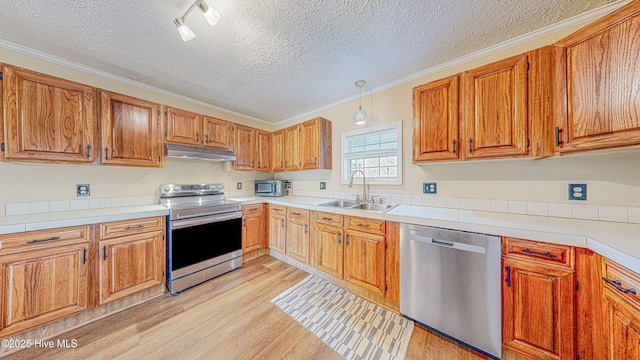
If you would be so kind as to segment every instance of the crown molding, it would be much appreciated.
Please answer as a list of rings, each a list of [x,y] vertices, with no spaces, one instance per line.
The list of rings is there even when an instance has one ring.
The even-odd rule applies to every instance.
[[[62,58],[55,56],[18,44],[0,39],[0,47],[21,54],[76,70],[120,83],[166,96],[225,113],[272,126],[274,123],[235,111],[214,105],[182,95],[129,79],[124,77],[100,70]]]
[[[633,1],[634,0],[618,0],[556,23],[486,48],[466,55],[461,57],[406,76],[385,84],[374,87],[369,91],[367,95],[373,94],[440,72],[507,49],[521,45],[534,40],[602,17]],[[287,119],[276,122],[275,125],[279,125],[297,120],[301,118],[311,116],[317,113],[354,100],[358,99],[359,96],[355,95],[338,101]]]

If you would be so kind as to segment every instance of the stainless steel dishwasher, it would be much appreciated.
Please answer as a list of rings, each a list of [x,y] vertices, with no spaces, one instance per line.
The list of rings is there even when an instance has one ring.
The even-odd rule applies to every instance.
[[[436,331],[494,357],[501,358],[501,239],[496,236],[408,224],[402,224],[400,236],[400,259],[401,265],[400,310],[402,314]]]

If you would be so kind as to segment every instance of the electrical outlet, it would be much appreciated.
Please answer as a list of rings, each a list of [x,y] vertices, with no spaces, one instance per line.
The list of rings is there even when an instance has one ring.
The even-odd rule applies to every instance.
[[[423,193],[426,194],[436,194],[437,192],[437,185],[434,181],[434,183],[423,183]]]
[[[237,189],[240,190],[242,189],[242,184],[241,182],[237,182]]]
[[[320,182],[320,189],[322,190],[326,190],[326,182]]]
[[[569,184],[568,187],[568,199],[571,200],[586,200],[587,198],[587,184]]]
[[[80,197],[90,196],[90,185],[88,184],[77,184],[76,187],[77,196]]]

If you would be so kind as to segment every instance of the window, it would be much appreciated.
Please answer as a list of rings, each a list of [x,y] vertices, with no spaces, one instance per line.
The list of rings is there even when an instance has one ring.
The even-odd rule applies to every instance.
[[[368,128],[342,133],[342,184],[347,184],[353,172],[359,170],[365,172],[367,183],[385,185],[402,185],[402,121],[381,125],[374,128]],[[358,172],[354,176],[361,184],[362,174]]]

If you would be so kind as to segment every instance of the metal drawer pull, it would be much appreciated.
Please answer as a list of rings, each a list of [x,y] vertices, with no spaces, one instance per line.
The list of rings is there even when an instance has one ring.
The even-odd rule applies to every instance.
[[[320,219],[328,221],[332,220],[332,218],[327,217],[323,217]]]
[[[364,224],[361,223],[357,224],[357,226],[364,227],[368,227],[371,225],[367,224]]]
[[[532,254],[544,256],[551,258],[557,258],[557,256],[552,254],[548,252],[543,252],[545,253],[532,251],[530,249],[526,248],[521,252]]]
[[[83,249],[83,253],[82,264],[86,264],[86,254],[87,250],[85,249]]]
[[[301,216],[301,213],[296,212],[292,212],[293,215]]]
[[[507,273],[507,277],[506,277],[505,281],[508,287],[510,287],[511,283],[511,270],[510,266],[506,266],[505,269]]]
[[[604,277],[603,276],[603,281],[612,285],[618,290],[624,293],[629,293],[635,295],[637,294],[636,290],[633,288],[626,289],[621,286],[621,281],[617,280],[609,280],[608,278]]]
[[[59,240],[61,238],[59,237],[49,237],[51,238],[44,239],[40,239],[32,240],[26,243],[27,244],[34,244],[44,242]]]
[[[86,147],[86,155],[85,155],[88,160],[91,156],[90,152],[91,148],[90,144],[89,146],[88,144]]]
[[[130,230],[135,229],[144,228],[144,225],[137,225],[135,226],[129,226],[125,227],[124,231],[125,230]]]
[[[106,261],[107,259],[107,247],[105,246],[103,246],[103,261]]]

